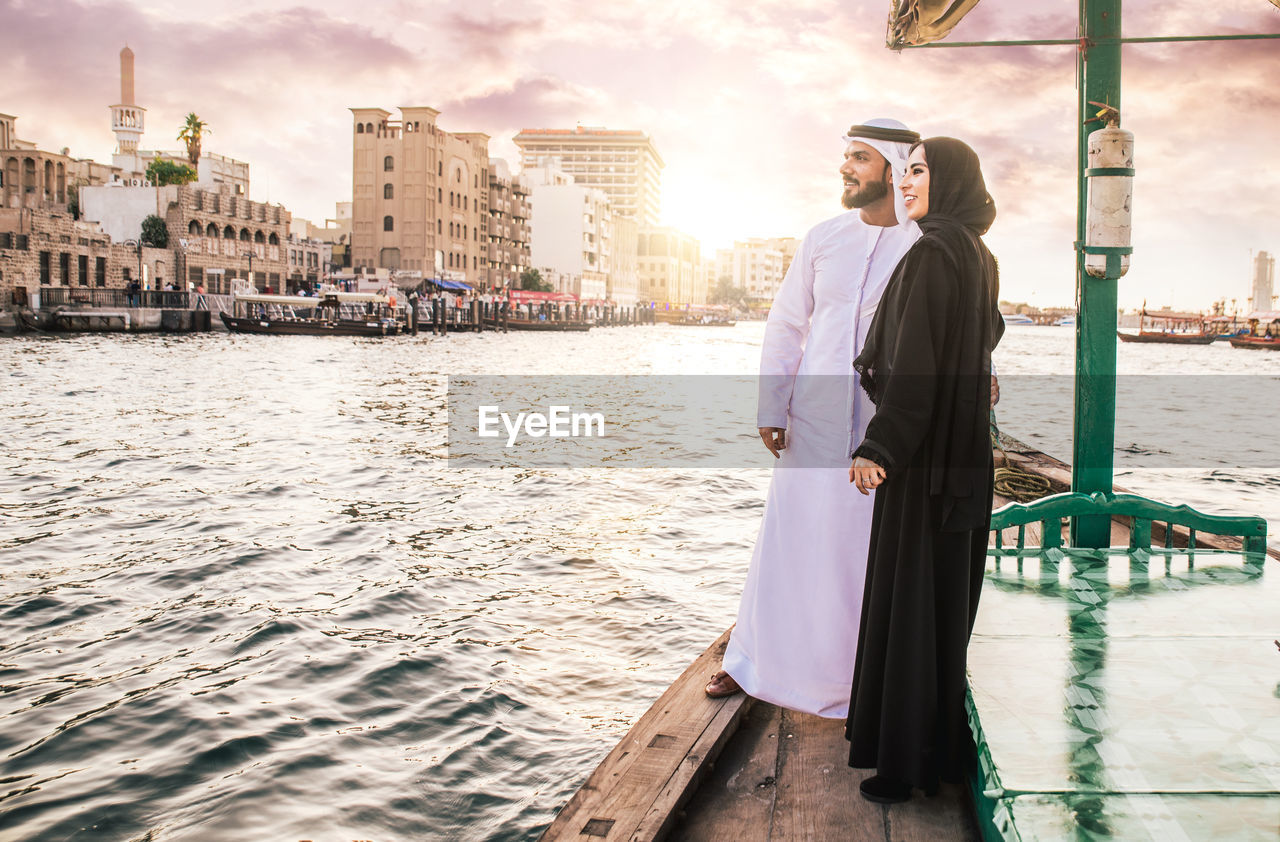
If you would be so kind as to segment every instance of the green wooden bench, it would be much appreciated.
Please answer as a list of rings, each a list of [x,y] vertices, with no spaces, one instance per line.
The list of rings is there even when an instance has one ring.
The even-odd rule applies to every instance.
[[[984,840],[1268,838],[1280,824],[1280,658],[1271,640],[1280,637],[1280,576],[1266,564],[1266,522],[1262,518],[1214,516],[1128,494],[1069,493],[1004,507],[993,514],[991,557],[969,655],[968,717],[978,750],[972,790]],[[1094,549],[1065,546],[1063,521],[1083,516],[1129,521],[1127,546]],[[1209,548],[1208,534],[1240,538],[1239,549]],[[1153,523],[1163,532],[1161,546],[1152,546]],[[1040,540],[1028,526],[1040,524]]]

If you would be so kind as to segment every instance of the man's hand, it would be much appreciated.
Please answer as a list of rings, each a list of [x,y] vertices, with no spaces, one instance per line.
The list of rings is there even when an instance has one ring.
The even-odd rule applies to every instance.
[[[878,464],[863,457],[858,457],[853,460],[849,472],[850,482],[854,483],[858,490],[865,495],[882,484],[885,478],[885,470]]]
[[[993,374],[991,377],[990,396],[990,401],[992,408],[1000,401],[1000,390],[997,376]]]
[[[758,430],[760,436],[767,449],[773,454],[775,458],[780,458],[780,451],[784,450],[786,446],[785,439],[786,432],[784,428],[772,427],[760,427]]]

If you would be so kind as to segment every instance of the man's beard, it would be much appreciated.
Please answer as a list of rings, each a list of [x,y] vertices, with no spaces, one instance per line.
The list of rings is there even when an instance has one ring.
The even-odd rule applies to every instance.
[[[888,186],[884,181],[868,183],[855,193],[850,193],[847,188],[841,198],[843,207],[847,209],[859,209],[883,199],[889,192]]]

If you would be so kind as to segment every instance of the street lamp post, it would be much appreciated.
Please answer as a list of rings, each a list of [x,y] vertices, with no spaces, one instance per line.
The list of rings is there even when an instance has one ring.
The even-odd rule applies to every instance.
[[[249,266],[248,270],[249,278],[248,277],[249,282],[256,292],[256,286],[254,279],[252,265],[254,255],[252,249],[251,249],[241,254],[241,256],[248,259]]]
[[[142,244],[140,240],[130,239],[124,240],[124,245],[135,248],[137,257],[137,277],[135,281],[138,290],[137,301],[134,300],[134,296],[130,294],[130,306],[140,306],[140,302],[142,286]]]

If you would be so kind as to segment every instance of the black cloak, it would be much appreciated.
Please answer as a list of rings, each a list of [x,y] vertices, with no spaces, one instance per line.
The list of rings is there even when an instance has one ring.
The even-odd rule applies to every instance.
[[[995,206],[986,189],[976,154],[966,145],[948,137],[922,141],[929,170],[928,213],[919,222],[923,235],[896,266],[875,316],[864,349],[854,364],[877,409],[855,454],[884,466],[887,477],[876,493],[847,735],[851,743],[850,764],[930,791],[940,778],[957,779],[967,756],[968,734],[964,715],[965,655],[981,588],[992,500],[992,461],[989,434],[991,353],[1004,330],[998,307],[998,276],[995,260],[980,238],[995,219]]]

